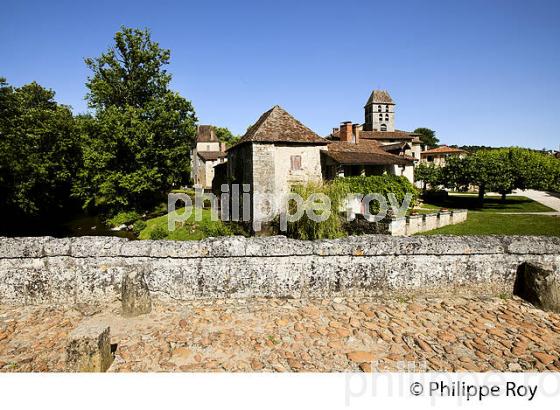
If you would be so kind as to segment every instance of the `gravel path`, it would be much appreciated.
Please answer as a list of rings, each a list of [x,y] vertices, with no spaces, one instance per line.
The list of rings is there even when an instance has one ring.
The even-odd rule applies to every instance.
[[[63,371],[65,346],[67,334],[83,320],[102,322],[111,326],[112,342],[116,344],[115,360],[109,370],[113,372],[136,371],[318,371],[322,372],[423,370],[446,371],[560,371],[560,315],[541,311],[517,299],[455,297],[444,299],[415,299],[410,302],[364,299],[304,300],[221,300],[210,302],[196,302],[170,306],[157,305],[152,313],[135,319],[122,319],[116,306],[101,312],[60,308],[0,306],[0,371]]]

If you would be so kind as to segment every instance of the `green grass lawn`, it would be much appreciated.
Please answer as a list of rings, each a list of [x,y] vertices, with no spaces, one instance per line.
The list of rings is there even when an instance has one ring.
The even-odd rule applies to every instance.
[[[202,221],[195,221],[195,214],[194,209],[186,221],[180,224],[177,222],[175,231],[168,231],[168,214],[145,221],[148,226],[139,233],[139,239],[158,239],[181,240],[200,240],[212,236],[221,236],[232,235],[233,233],[230,227],[226,225],[221,221],[211,221],[211,209],[202,209]],[[185,207],[174,212],[175,214],[180,215],[185,211]]]
[[[439,209],[437,208],[460,209],[465,209],[491,213],[500,212],[550,212],[555,210],[540,203],[523,196],[507,196],[505,203],[501,201],[501,197],[497,196],[485,196],[484,204],[482,208],[479,205],[477,195],[455,195],[451,194],[447,198],[440,200],[430,200],[422,204],[422,208]]]
[[[438,234],[457,235],[535,235],[560,236],[560,217],[556,216],[540,215],[512,215],[469,211],[467,221],[459,224],[446,226],[441,228],[426,232],[419,233],[419,235],[434,235]]]

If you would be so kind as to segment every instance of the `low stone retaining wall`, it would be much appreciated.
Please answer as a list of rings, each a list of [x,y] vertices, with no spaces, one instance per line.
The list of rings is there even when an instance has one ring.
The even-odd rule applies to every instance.
[[[89,237],[57,239],[49,237],[27,238],[0,238],[0,304],[42,304],[106,303],[120,299],[123,279],[132,275],[144,281],[151,296],[171,300],[222,297],[310,297],[374,295],[379,291],[422,289],[440,289],[445,286],[490,285],[512,290],[517,268],[523,261],[540,262],[560,277],[560,237],[455,237],[451,236],[399,237],[373,235],[321,241],[298,241],[279,237],[257,238],[230,237],[188,242],[160,241],[132,241],[110,237]]]
[[[356,214],[354,220],[344,223],[345,231],[352,232],[358,235],[367,234],[380,234],[398,236],[409,236],[421,232],[429,231],[449,225],[465,222],[467,219],[467,210],[456,210],[452,211],[445,211],[428,214],[422,214],[403,217],[387,217],[380,221],[370,222],[361,214]]]
[[[429,231],[449,225],[465,222],[467,219],[467,210],[454,210],[452,211],[441,211],[436,213],[415,215],[392,219],[388,226],[388,230],[391,235],[406,236],[421,232]]]

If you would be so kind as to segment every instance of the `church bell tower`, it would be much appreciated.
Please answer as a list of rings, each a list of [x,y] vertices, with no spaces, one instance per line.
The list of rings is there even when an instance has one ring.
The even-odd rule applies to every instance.
[[[365,113],[365,122],[363,128],[364,131],[394,131],[395,129],[394,124],[395,104],[387,91],[381,90],[374,90],[370,96],[364,107]]]

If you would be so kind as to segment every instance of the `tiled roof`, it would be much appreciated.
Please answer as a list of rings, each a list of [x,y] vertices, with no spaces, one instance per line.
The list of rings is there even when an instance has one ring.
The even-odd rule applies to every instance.
[[[414,140],[420,136],[420,134],[400,130],[390,131],[363,131],[363,129],[360,133],[360,139],[383,140],[389,140],[393,139],[397,140],[399,139]],[[337,139],[339,138],[339,131],[331,133],[330,137]]]
[[[282,108],[276,104],[273,108],[261,115],[257,122],[251,126],[243,137],[233,147],[249,142],[268,142],[272,143],[276,142],[306,144],[327,144],[328,142],[297,120]]]
[[[366,103],[366,105],[378,103],[389,104],[394,104],[394,103],[388,92],[385,90],[373,90],[369,98]]]
[[[218,142],[218,140],[216,136],[214,131],[214,127],[210,125],[199,125],[197,128],[197,132],[196,141],[199,142]]]
[[[400,150],[408,146],[409,147],[411,146],[406,142],[397,142],[395,143],[383,144],[379,147],[385,151]]]
[[[405,131],[396,130],[394,131],[362,131],[360,135],[361,138],[381,140],[394,139],[403,139],[412,140],[418,137],[419,135],[414,133]]]
[[[385,151],[374,141],[360,140],[358,144],[347,142],[339,142],[341,141],[332,142],[328,145],[327,150],[322,150],[321,152],[335,161],[341,164],[386,165],[394,164],[399,165],[412,165],[412,161],[401,156],[391,154]]]
[[[463,150],[458,148],[453,147],[449,147],[444,145],[439,147],[428,150],[425,151],[421,153],[421,155],[442,154],[446,154],[455,153],[458,154],[467,152]]]
[[[227,152],[215,151],[197,151],[197,155],[200,157],[205,161],[214,161],[220,158],[223,158],[227,156]]]

